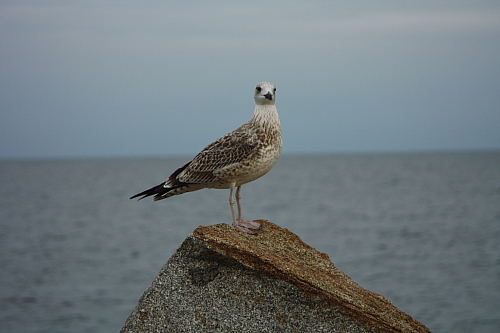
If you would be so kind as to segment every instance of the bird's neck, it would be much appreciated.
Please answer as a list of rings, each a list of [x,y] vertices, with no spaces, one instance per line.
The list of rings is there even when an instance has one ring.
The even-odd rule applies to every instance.
[[[256,105],[254,113],[251,121],[253,121],[257,123],[259,127],[263,128],[266,131],[274,131],[276,130],[281,131],[280,122],[279,116],[275,105]]]

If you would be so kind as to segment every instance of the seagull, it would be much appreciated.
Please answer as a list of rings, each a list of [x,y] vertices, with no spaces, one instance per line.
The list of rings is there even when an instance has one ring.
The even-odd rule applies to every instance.
[[[249,234],[256,234],[255,230],[260,229],[260,222],[243,220],[241,210],[241,186],[257,179],[269,172],[275,164],[280,156],[282,149],[281,127],[278,113],[275,105],[276,91],[275,85],[269,82],[262,82],[257,85],[254,92],[255,108],[252,119],[235,130],[223,136],[207,146],[190,161],[172,173],[165,182],[133,196],[129,199],[140,197],[139,200],[153,195],[153,202],[173,196],[206,188],[223,189],[230,189],[229,202],[232,215],[232,227]],[[235,195],[238,212],[236,217],[233,195],[236,187]]]

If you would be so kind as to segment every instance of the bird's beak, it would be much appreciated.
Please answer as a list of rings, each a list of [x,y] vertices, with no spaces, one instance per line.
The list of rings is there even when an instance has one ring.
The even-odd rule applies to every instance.
[[[273,99],[273,97],[271,93],[269,92],[265,95],[264,96],[265,98],[271,100]]]

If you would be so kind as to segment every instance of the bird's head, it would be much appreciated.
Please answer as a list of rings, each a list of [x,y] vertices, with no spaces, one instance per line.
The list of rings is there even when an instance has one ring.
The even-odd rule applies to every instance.
[[[276,89],[275,85],[269,82],[261,82],[256,86],[254,98],[257,105],[275,105]]]

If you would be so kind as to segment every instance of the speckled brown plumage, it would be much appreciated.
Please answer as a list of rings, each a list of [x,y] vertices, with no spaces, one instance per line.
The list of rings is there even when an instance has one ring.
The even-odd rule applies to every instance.
[[[256,103],[254,114],[251,120],[205,147],[194,159],[172,173],[166,182],[135,195],[131,198],[154,196],[154,202],[173,196],[205,188],[230,189],[230,204],[233,217],[233,226],[244,232],[254,234],[251,229],[259,229],[259,223],[241,219],[240,193],[241,185],[257,179],[267,173],[274,165],[280,156],[282,147],[281,128],[279,118],[275,104],[276,87],[271,83],[263,82],[256,86],[254,97]],[[238,205],[238,219],[234,210],[233,190],[237,187],[236,196],[236,201]]]

